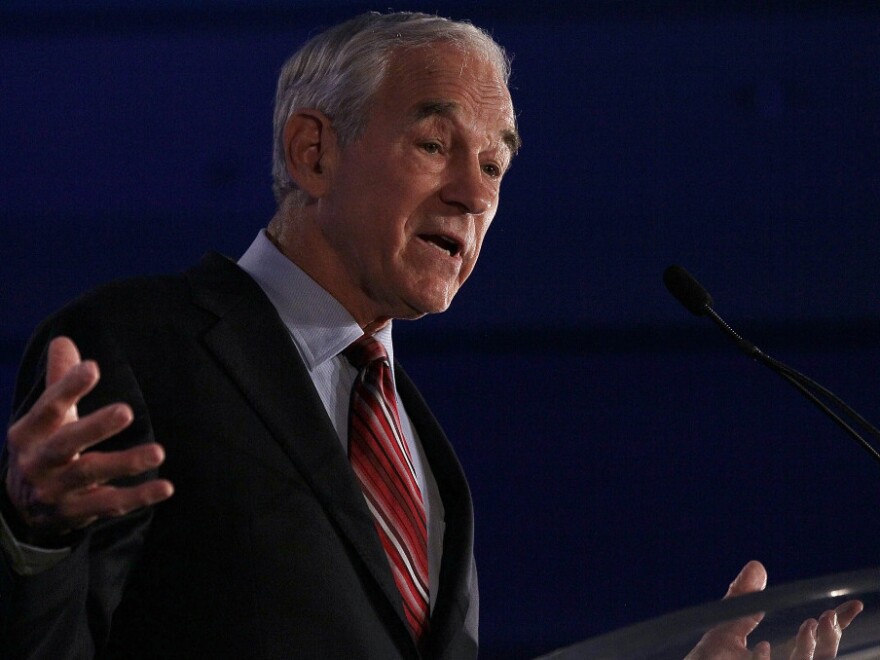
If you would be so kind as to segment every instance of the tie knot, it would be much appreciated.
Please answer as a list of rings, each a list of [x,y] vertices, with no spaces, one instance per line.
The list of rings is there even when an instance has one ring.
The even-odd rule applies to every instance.
[[[361,370],[373,362],[378,360],[387,361],[388,357],[387,353],[383,345],[374,336],[365,334],[346,348],[342,353],[356,369]]]

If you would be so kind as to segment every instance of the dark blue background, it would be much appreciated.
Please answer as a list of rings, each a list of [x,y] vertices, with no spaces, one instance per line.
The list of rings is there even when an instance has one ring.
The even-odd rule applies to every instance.
[[[717,310],[768,352],[814,376],[877,422],[880,346],[877,286],[880,281],[880,13],[875,2],[726,2],[463,3],[399,2],[394,8],[436,11],[486,26],[514,56],[513,92],[525,145],[505,183],[501,210],[487,239],[480,265],[448,314],[396,327],[399,356],[420,385],[459,450],[475,495],[485,657],[523,657],[721,595],[743,562],[760,557],[778,582],[879,565],[878,465],[784,383],[737,354],[716,329],[686,313],[663,289],[660,274],[669,263],[683,263],[713,291]],[[313,31],[371,6],[356,3],[148,1],[100,4],[20,0],[0,8],[0,404],[8,407],[17,358],[36,321],[81,291],[112,277],[183,269],[209,248],[237,257],[273,212],[269,173],[273,83],[283,60]]]

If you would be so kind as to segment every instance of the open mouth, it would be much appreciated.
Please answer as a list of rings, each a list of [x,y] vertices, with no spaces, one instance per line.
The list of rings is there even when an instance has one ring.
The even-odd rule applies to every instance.
[[[449,255],[454,257],[459,255],[462,250],[461,245],[453,239],[443,235],[435,234],[420,235],[421,239],[443,251]]]

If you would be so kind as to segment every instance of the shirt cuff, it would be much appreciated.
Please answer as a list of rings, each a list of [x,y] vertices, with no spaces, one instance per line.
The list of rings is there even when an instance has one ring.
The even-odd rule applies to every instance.
[[[48,549],[35,546],[20,542],[16,539],[1,511],[0,514],[0,545],[9,565],[14,572],[22,576],[32,576],[50,569],[67,557],[72,552],[70,547]]]

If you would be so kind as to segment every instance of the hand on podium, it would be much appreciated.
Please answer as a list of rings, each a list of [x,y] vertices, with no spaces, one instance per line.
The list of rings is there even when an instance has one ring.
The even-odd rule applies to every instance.
[[[842,633],[862,610],[864,605],[859,601],[853,600],[844,603],[833,610],[827,610],[816,619],[808,619],[802,623],[795,637],[788,643],[771,651],[771,645],[765,641],[760,642],[750,651],[747,644],[747,637],[760,623],[764,615],[760,613],[720,625],[708,631],[684,660],[772,660],[817,660],[825,660],[836,657]],[[725,599],[763,590],[767,583],[767,571],[760,562],[750,561],[729,586]]]

